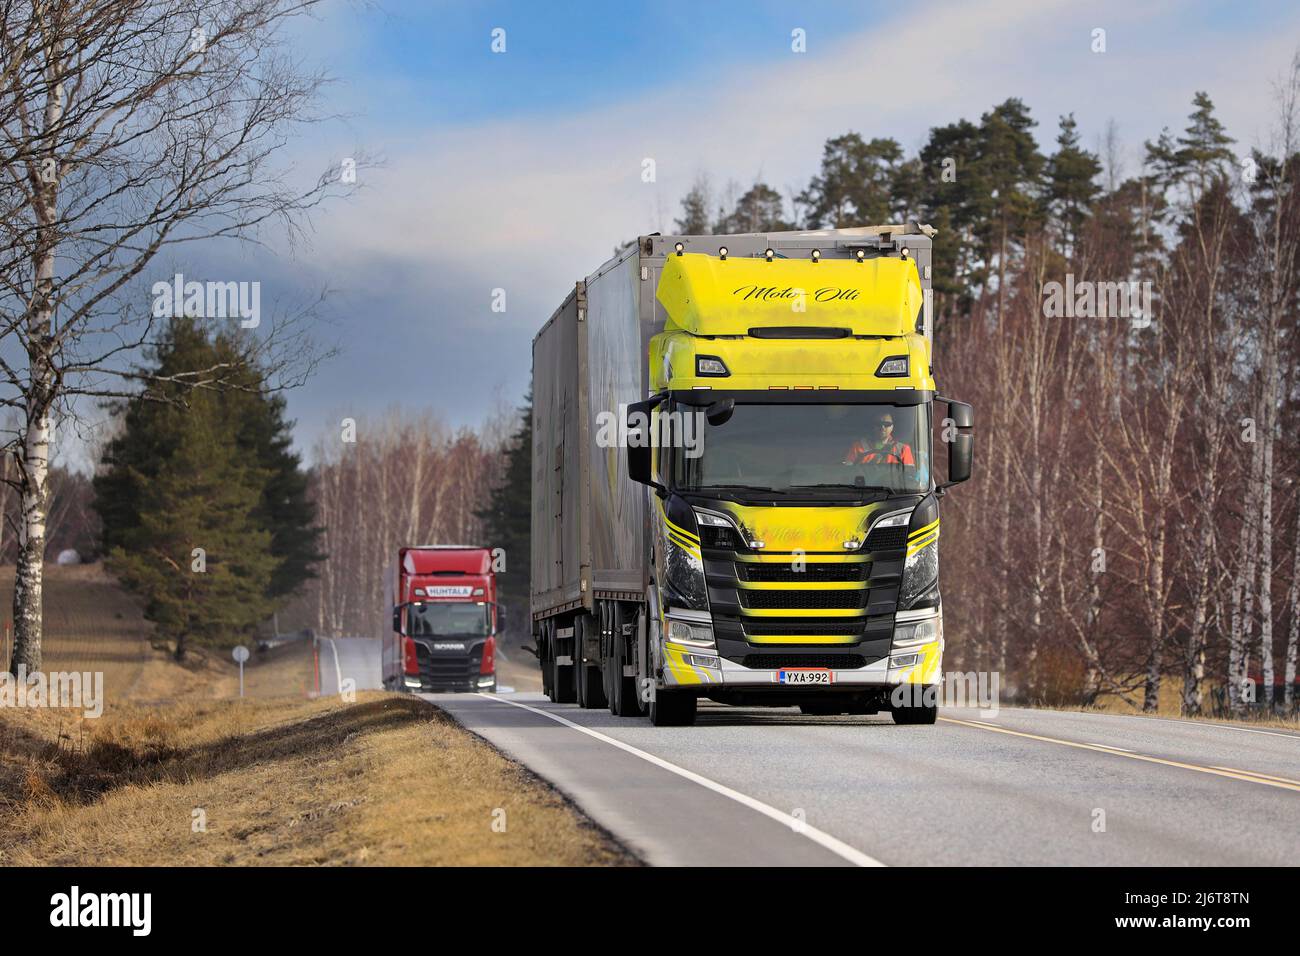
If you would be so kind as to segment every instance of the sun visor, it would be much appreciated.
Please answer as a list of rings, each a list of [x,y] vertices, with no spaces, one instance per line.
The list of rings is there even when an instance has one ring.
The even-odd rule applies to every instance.
[[[859,260],[825,259],[816,262],[806,259],[719,258],[711,255],[688,253],[666,257],[656,296],[667,313],[667,328],[677,328],[698,335],[748,335],[750,329],[802,327],[850,330],[853,335],[901,335],[913,331],[923,295],[915,261],[890,256]]]

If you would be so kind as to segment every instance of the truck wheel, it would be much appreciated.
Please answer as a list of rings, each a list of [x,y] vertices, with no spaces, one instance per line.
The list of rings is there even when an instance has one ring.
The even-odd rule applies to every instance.
[[[573,703],[577,700],[574,679],[575,667],[559,665],[553,658],[550,664],[552,670],[551,683],[553,691],[552,701],[559,703]]]
[[[698,698],[691,694],[675,691],[657,690],[649,705],[649,714],[651,722],[654,726],[686,726],[693,725],[696,719]]]
[[[543,692],[546,697],[554,701],[553,691],[551,657],[553,656],[553,650],[548,636],[549,628],[544,622],[536,638],[536,645],[538,649],[538,661],[541,672]]]
[[[587,635],[594,627],[594,619],[589,615],[584,614],[575,619],[574,642],[574,665],[577,684],[577,701],[583,709],[597,709],[606,707],[606,701],[602,683],[603,676],[599,664],[594,665],[581,659]]]
[[[615,623],[612,685],[615,692],[610,702],[610,712],[617,716],[624,717],[639,716],[642,712],[637,693],[636,677],[623,677],[624,669],[628,661],[626,651],[626,643],[621,633],[620,618],[616,616]]]
[[[937,717],[937,702],[932,704],[906,705],[893,705],[890,709],[895,723],[901,725],[930,725],[936,723]]]

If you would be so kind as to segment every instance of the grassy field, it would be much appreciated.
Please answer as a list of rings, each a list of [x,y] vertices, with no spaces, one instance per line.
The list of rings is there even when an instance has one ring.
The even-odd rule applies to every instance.
[[[350,705],[335,697],[314,699],[315,668],[311,641],[294,642],[253,656],[246,666],[244,700],[238,699],[238,668],[226,652],[198,650],[183,666],[149,643],[152,629],[134,602],[98,566],[46,567],[44,660],[46,670],[104,671],[106,705],[102,717],[90,719],[68,709],[0,709],[0,865],[233,865],[288,864],[635,865],[636,861],[546,784],[425,702],[403,695],[365,691]],[[13,569],[0,569],[0,599],[10,606]]]
[[[334,698],[305,701],[278,699],[116,707],[102,719],[71,723],[56,711],[12,711],[0,716],[0,866],[75,865],[635,865],[636,861],[543,782],[455,724],[443,712],[413,697],[366,691],[350,706]]]

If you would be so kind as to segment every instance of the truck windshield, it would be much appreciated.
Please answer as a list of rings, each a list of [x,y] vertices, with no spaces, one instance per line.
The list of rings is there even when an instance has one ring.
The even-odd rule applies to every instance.
[[[679,491],[724,490],[794,492],[800,489],[879,489],[897,493],[923,493],[929,490],[931,449],[929,409],[927,405],[813,404],[737,404],[730,419],[722,425],[709,425],[702,414],[698,417],[703,436],[700,449],[675,448],[672,455],[674,484]]]
[[[488,634],[488,605],[473,602],[435,603],[414,604],[408,605],[407,634],[413,636],[480,636]]]

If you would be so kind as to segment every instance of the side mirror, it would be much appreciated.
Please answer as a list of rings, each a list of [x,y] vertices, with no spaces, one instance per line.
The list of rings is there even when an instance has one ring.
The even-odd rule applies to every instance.
[[[974,412],[971,404],[939,397],[936,399],[948,405],[948,417],[951,421],[951,427],[957,428],[957,434],[947,443],[949,448],[948,480],[939,487],[945,488],[967,480],[971,477],[973,464],[974,438],[972,433],[974,425]]]
[[[650,486],[659,491],[665,491],[664,486],[654,480],[652,462],[652,411],[667,396],[660,394],[641,402],[627,405],[626,422],[628,440],[627,453],[627,463],[629,478],[638,483]]]
[[[392,628],[395,633],[402,633],[401,624],[401,605],[395,605],[392,610]]]
[[[971,477],[973,457],[974,436],[968,432],[957,434],[955,441],[950,444],[949,451],[949,461],[947,486],[966,481]]]
[[[498,602],[495,606],[496,610],[496,632],[502,632],[506,629],[507,616],[506,607]]]
[[[733,415],[736,401],[730,397],[711,404],[706,411],[706,418],[710,425],[717,426],[725,424]]]

